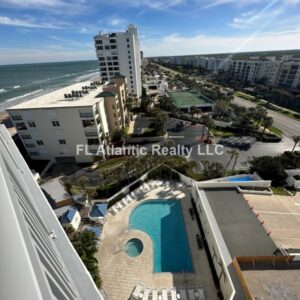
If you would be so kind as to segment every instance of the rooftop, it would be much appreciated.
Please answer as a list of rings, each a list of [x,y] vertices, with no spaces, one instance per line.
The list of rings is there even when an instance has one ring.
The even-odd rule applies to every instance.
[[[104,91],[100,93],[96,96],[96,98],[107,97],[115,97],[116,94],[114,92],[110,91]]]
[[[213,188],[215,189],[204,189],[208,200],[223,237],[227,247],[230,253],[231,257],[240,256],[256,256],[273,255],[277,248],[275,244],[259,221],[242,195],[238,193],[235,189]]]
[[[90,93],[82,94],[82,97],[71,97],[65,98],[65,94],[72,94],[72,91],[83,91],[82,87],[88,87],[95,81],[89,80],[90,81],[81,82],[53,91],[49,93],[30,100],[16,105],[6,110],[31,109],[63,107],[89,106],[99,101],[99,98],[95,98],[103,89],[103,85],[96,85],[94,89],[86,89]]]
[[[77,211],[75,208],[71,208],[69,209],[60,217],[59,218],[61,224],[67,224],[71,223]]]

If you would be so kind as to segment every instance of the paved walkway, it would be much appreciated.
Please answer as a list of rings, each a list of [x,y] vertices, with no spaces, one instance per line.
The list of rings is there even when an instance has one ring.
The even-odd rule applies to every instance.
[[[195,236],[199,232],[196,221],[191,219],[188,210],[191,206],[189,190],[183,186],[175,185],[170,187],[162,185],[146,193],[140,194],[137,202],[131,203],[114,216],[109,215],[103,229],[101,240],[98,252],[96,256],[99,262],[100,273],[103,283],[102,287],[110,300],[124,300],[128,299],[136,284],[139,283],[146,287],[155,289],[189,286],[200,286],[204,288],[205,294],[207,299],[218,299],[211,272],[206,255],[205,250],[198,250]],[[153,273],[153,255],[152,242],[149,236],[143,232],[135,230],[128,230],[128,223],[130,215],[134,207],[144,200],[151,199],[172,199],[177,198],[181,200],[182,207],[190,245],[195,273],[182,274],[162,273]],[[141,239],[144,245],[144,249],[140,256],[134,258],[127,256],[124,250],[125,245],[128,240],[135,237]]]

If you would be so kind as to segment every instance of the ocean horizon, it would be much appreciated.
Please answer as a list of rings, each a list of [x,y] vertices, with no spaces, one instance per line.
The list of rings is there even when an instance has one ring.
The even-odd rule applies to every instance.
[[[19,103],[24,102],[68,85],[78,82],[89,80],[99,75],[98,63],[95,59],[94,61],[84,61],[62,62],[40,63],[21,64],[9,65],[0,65],[0,111],[4,111],[6,109]]]

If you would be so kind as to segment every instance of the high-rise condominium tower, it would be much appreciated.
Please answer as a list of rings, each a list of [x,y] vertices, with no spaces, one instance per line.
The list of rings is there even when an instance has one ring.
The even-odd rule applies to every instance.
[[[141,97],[141,67],[140,44],[137,29],[135,25],[129,25],[125,32],[117,32],[105,34],[106,33],[101,32],[96,36],[94,37],[96,52],[99,63],[100,73],[102,80],[106,80],[110,81],[110,79],[117,75],[121,75],[126,76],[127,80],[128,88],[129,93]]]
[[[65,300],[75,300],[83,299],[98,300],[103,299],[87,270],[69,240],[41,190],[7,130],[4,125],[0,125],[0,198],[1,202],[0,221],[1,228],[0,232],[1,244],[0,267],[2,274],[0,284],[0,299],[15,299],[48,300],[56,299]]]

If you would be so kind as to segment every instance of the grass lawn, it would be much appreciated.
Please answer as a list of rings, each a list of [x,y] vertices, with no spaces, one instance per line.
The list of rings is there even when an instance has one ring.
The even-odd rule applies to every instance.
[[[282,136],[282,132],[279,128],[272,126],[268,129],[271,131],[275,134],[279,136]]]
[[[98,165],[97,169],[107,169],[118,166],[119,165],[123,163],[127,160],[128,160],[128,157],[124,156],[125,157],[120,157],[109,159],[103,162]]]
[[[211,132],[214,136],[215,137],[219,137],[224,138],[234,136],[236,136],[236,133],[230,131],[225,129],[224,131],[222,130],[217,129],[213,128],[212,130],[211,128]]]
[[[291,196],[288,192],[287,190],[282,187],[271,187],[272,190],[275,195]]]

